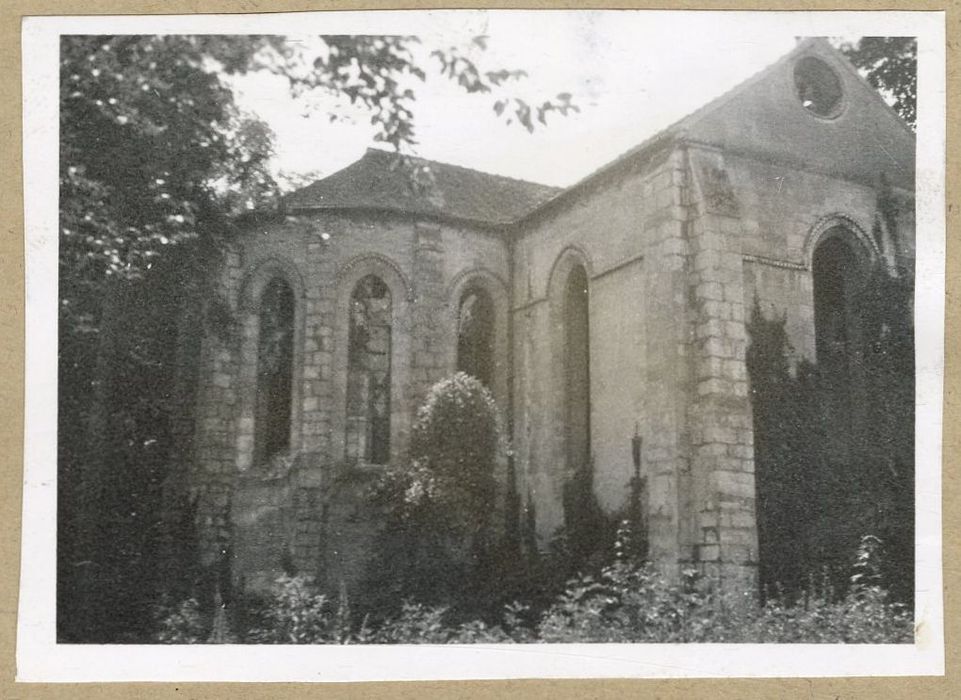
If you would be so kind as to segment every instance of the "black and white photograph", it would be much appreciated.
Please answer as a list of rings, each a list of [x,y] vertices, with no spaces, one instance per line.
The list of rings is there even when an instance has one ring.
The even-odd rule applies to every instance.
[[[377,680],[423,678],[858,675],[942,672],[940,482],[944,256],[944,14],[490,10],[144,17],[34,18],[24,24],[27,251],[27,384],[20,673],[29,680]],[[571,665],[564,648],[588,659]],[[214,664],[219,648],[234,661]]]

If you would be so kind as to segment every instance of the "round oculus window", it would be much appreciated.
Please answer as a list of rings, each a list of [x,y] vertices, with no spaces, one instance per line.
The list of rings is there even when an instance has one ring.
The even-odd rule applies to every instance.
[[[826,62],[811,56],[807,56],[796,62],[794,69],[794,81],[797,95],[802,105],[810,112],[820,117],[829,118],[837,116],[841,112],[843,93],[841,81],[836,72]]]

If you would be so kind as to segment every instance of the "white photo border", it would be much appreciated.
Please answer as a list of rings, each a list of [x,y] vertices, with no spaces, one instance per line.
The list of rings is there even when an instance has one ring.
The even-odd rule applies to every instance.
[[[56,518],[57,314],[59,42],[61,34],[183,34],[424,33],[483,10],[410,10],[230,15],[27,17],[23,23],[23,112],[26,280],[25,421],[21,573],[17,647],[17,680],[31,682],[166,681],[360,681],[553,678],[666,678],[878,676],[937,675],[944,674],[944,633],[941,552],[941,445],[944,356],[945,207],[945,14],[941,12],[734,12],[684,11],[685,19],[721,31],[731,23],[757,23],[756,31],[788,32],[797,36],[918,36],[916,351],[916,642],[902,645],[655,644],[312,646],[197,645],[73,645],[56,643]],[[526,22],[541,11],[503,10]],[[653,22],[672,11],[617,10],[647,13]]]

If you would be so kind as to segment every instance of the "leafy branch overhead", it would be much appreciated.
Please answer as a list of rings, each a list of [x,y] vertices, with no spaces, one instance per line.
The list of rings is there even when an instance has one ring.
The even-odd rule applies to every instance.
[[[286,78],[292,95],[309,101],[323,96],[332,121],[359,110],[367,115],[374,132],[371,138],[404,153],[416,147],[415,116],[418,85],[430,80],[435,64],[440,75],[471,94],[492,94],[496,113],[530,131],[551,112],[566,114],[576,110],[568,93],[534,103],[510,90],[527,76],[522,70],[480,66],[488,38],[477,36],[464,48],[427,49],[416,36],[72,36],[63,38],[61,57],[61,202],[61,262],[68,277],[94,282],[109,276],[138,278],[167,247],[226,228],[237,215],[267,206],[279,192],[270,172],[272,134],[269,126],[237,108],[231,77],[263,70]]]
[[[863,73],[868,82],[885,96],[894,109],[913,130],[917,116],[917,39],[913,37],[864,37],[855,42],[842,44],[840,48],[851,63]]]
[[[505,69],[482,71],[477,64],[456,47],[451,47],[445,50],[433,50],[430,55],[439,62],[442,74],[458,84],[469,93],[491,93],[500,88],[528,77],[526,71]],[[494,113],[499,117],[504,116],[506,124],[520,123],[529,133],[535,130],[534,117],[543,125],[547,126],[547,114],[553,111],[565,116],[572,112],[580,112],[579,107],[573,103],[571,93],[563,92],[532,106],[528,99],[512,95],[503,95],[493,103]],[[482,35],[472,39],[472,45],[484,50],[487,45],[487,37]]]

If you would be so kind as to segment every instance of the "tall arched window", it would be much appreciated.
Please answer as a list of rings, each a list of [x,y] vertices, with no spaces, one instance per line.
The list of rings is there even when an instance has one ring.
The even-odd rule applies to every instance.
[[[387,464],[390,455],[391,365],[391,339],[392,305],[390,291],[381,279],[369,274],[357,283],[351,296],[348,347],[347,403],[346,412],[346,455],[348,459],[373,464]]]
[[[845,231],[833,231],[815,249],[813,260],[815,335],[817,361],[828,399],[831,422],[837,427],[850,429],[854,398],[852,391],[859,379],[861,372],[860,362],[862,338],[857,296],[861,283],[861,273],[858,256],[844,237]]]
[[[581,265],[571,269],[567,282],[564,303],[564,352],[566,433],[567,437],[566,453],[569,472],[575,472],[587,468],[590,458],[590,408],[589,297],[587,273]]]
[[[462,295],[459,306],[458,325],[457,369],[478,379],[488,388],[492,387],[494,368],[494,306],[490,296],[485,290],[478,288],[470,288]]]
[[[255,415],[254,463],[262,463],[290,449],[294,320],[294,293],[283,279],[275,278],[268,283],[261,297],[257,363],[257,390]]]

